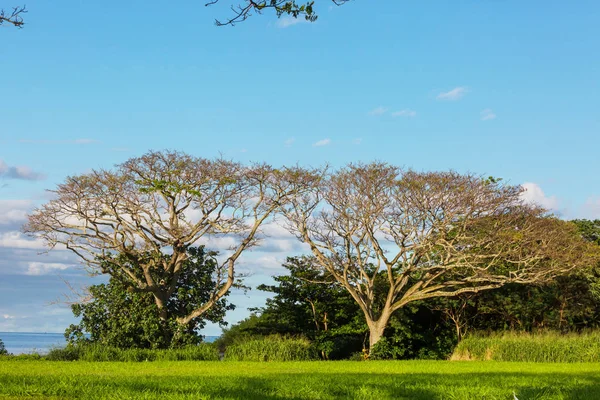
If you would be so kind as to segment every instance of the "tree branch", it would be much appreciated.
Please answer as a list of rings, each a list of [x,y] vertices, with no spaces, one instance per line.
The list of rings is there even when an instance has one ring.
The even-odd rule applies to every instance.
[[[26,6],[20,7],[13,7],[11,13],[5,13],[4,9],[0,9],[0,26],[4,23],[12,24],[14,27],[23,28],[24,22],[21,15],[27,13]]]

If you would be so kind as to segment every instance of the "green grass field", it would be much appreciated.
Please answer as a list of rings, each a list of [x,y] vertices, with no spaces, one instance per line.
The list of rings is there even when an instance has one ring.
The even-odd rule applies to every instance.
[[[13,360],[0,362],[0,399],[32,398],[71,399],[249,399],[330,399],[337,398],[360,399],[511,399],[514,390],[520,400],[545,399],[600,399],[600,364],[553,364],[478,362],[414,361],[250,363],[246,362],[152,362],[130,363],[108,362],[62,362]]]

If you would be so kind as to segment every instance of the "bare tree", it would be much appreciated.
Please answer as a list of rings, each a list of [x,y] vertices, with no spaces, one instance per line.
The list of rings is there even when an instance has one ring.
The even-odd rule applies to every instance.
[[[296,196],[290,204],[282,209],[289,222],[289,228],[300,239],[309,245],[321,268],[326,270],[345,287],[363,311],[370,330],[370,349],[381,338],[392,314],[410,302],[429,298],[478,292],[499,287],[507,283],[529,283],[543,281],[591,262],[590,257],[597,257],[595,251],[577,235],[573,225],[549,216],[543,209],[524,203],[521,198],[522,187],[506,185],[494,179],[448,172],[426,172],[405,171],[384,163],[350,165],[328,176],[308,194]],[[382,294],[377,289],[385,288]]]
[[[13,25],[13,26],[21,28],[24,24],[24,22],[21,15],[27,12],[25,5],[21,7],[13,7],[11,11],[6,13],[4,9],[0,9],[0,25],[5,23]]]
[[[221,159],[207,160],[176,152],[150,152],[141,157],[131,159],[111,170],[100,170],[68,178],[53,191],[54,198],[32,213],[23,231],[45,241],[50,248],[61,246],[73,251],[92,272],[107,273],[127,280],[133,290],[153,293],[162,321],[166,323],[168,317],[166,303],[175,289],[187,257],[187,249],[202,238],[210,240],[221,237],[231,242],[230,253],[217,269],[214,288],[208,301],[177,321],[183,325],[204,313],[226,294],[236,280],[235,264],[244,251],[258,244],[260,227],[275,209],[287,203],[291,196],[299,195],[312,186],[313,174],[297,167],[278,170],[263,164],[247,166]]]
[[[273,10],[279,18],[284,15],[289,15],[295,18],[304,17],[307,21],[314,22],[318,17],[314,9],[314,1],[309,1],[303,4],[299,4],[294,0],[263,0],[259,1],[251,0],[243,0],[243,3],[231,7],[233,14],[229,19],[223,21],[215,20],[216,26],[234,25],[239,22],[244,21],[254,13],[260,14],[266,10]],[[329,0],[335,5],[339,6],[351,0]],[[224,0],[211,0],[204,5],[209,6],[223,1]]]

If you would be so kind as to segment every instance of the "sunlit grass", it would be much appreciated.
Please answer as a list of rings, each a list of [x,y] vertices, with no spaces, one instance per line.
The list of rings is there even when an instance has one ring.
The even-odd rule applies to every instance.
[[[332,399],[336,398],[369,399],[512,399],[513,390],[521,400],[540,399],[600,399],[600,364],[566,364],[424,361],[318,362],[270,362],[264,363],[242,362],[150,362],[134,363],[112,362],[81,362],[21,361],[0,361],[0,398],[17,398],[30,397],[64,399],[157,399]]]
[[[458,360],[484,360],[528,362],[600,362],[600,332],[595,331],[579,334],[562,334],[554,332],[547,332],[535,334],[508,332],[482,336],[476,335],[463,339],[457,346],[451,358]]]

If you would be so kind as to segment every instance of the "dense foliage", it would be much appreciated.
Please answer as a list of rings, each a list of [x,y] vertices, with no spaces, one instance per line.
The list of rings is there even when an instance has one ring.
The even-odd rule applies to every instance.
[[[79,324],[72,325],[66,330],[65,335],[70,343],[85,343],[90,342],[118,348],[167,348],[198,344],[203,338],[197,333],[205,324],[206,320],[223,324],[225,312],[234,308],[223,296],[214,307],[200,317],[195,318],[185,325],[178,323],[177,318],[186,315],[197,306],[207,301],[214,289],[213,274],[218,265],[215,260],[216,252],[206,251],[203,246],[187,248],[188,257],[177,281],[176,289],[167,302],[168,318],[166,323],[160,318],[158,309],[151,293],[134,290],[119,274],[114,274],[106,284],[94,285],[89,288],[92,301],[72,305],[72,311],[76,317],[81,317]],[[90,333],[87,338],[84,333]]]
[[[8,353],[2,340],[0,338],[0,356],[3,355],[7,355]]]

